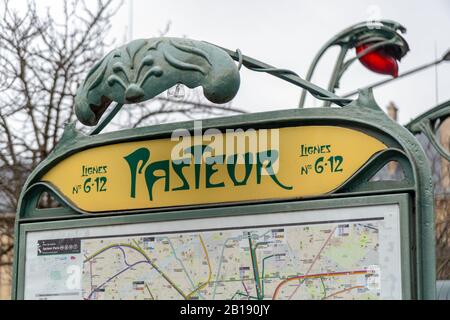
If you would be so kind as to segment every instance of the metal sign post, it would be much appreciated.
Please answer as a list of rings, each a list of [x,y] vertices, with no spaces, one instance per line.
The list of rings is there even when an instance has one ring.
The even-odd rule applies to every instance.
[[[77,95],[75,110],[81,123],[98,126],[91,135],[84,135],[68,124],[58,147],[37,167],[25,184],[17,214],[13,299],[323,299],[434,299],[435,293],[434,226],[431,175],[425,154],[416,138],[405,128],[390,120],[376,104],[370,91],[361,91],[357,100],[343,99],[300,78],[289,70],[278,69],[246,56],[203,42],[186,39],[159,38],[135,41],[110,53],[91,70]],[[295,109],[168,124],[98,134],[124,104],[145,101],[180,83],[192,88],[202,86],[206,97],[212,102],[221,103],[231,100],[239,89],[239,69],[240,65],[268,73],[306,89],[318,98],[337,104],[340,108]],[[393,181],[373,178],[390,161],[397,161],[404,177]],[[58,204],[57,208],[41,209],[38,202],[44,193],[50,194]],[[109,115],[100,119],[112,101],[117,103]]]

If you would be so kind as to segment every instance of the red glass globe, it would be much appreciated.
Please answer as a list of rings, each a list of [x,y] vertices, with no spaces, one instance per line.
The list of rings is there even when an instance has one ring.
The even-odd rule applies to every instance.
[[[385,74],[393,76],[395,79],[398,75],[398,66],[397,59],[391,55],[382,47],[370,52],[359,58],[360,62],[367,68],[372,71],[381,74]],[[365,44],[356,46],[356,53],[359,54],[370,46],[370,44]]]

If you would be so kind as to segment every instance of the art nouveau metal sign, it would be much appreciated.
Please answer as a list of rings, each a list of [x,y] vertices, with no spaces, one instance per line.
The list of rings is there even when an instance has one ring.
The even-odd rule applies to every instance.
[[[433,208],[431,198],[432,187],[426,157],[416,138],[405,128],[391,121],[376,104],[370,91],[362,91],[356,100],[345,99],[304,80],[291,71],[273,67],[243,55],[208,43],[186,39],[160,38],[134,41],[111,52],[91,70],[77,94],[75,110],[80,122],[96,126],[89,136],[68,125],[58,147],[29,177],[22,193],[16,226],[15,298],[46,299],[385,299],[433,298],[435,285]],[[239,88],[239,70],[241,66],[268,73],[306,89],[318,98],[343,108],[304,108],[160,125],[98,134],[125,103],[143,102],[180,83],[190,87],[202,86],[206,98],[217,104],[231,100]],[[403,178],[391,180],[377,177],[381,169],[391,161],[398,162]],[[59,208],[41,209],[38,202],[44,193],[51,194]],[[110,107],[110,114],[102,115]]]

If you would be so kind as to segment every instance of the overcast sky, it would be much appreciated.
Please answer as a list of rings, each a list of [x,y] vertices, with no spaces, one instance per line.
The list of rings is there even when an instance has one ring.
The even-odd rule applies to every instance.
[[[343,29],[358,22],[376,18],[391,19],[399,22],[407,28],[406,38],[411,50],[399,65],[400,73],[418,65],[434,60],[450,47],[450,0],[444,0],[357,0],[313,0],[282,1],[278,0],[254,0],[250,1],[234,0],[221,1],[201,0],[125,0],[124,5],[116,17],[112,31],[118,44],[122,44],[126,36],[129,19],[129,1],[133,2],[133,38],[147,38],[155,36],[171,20],[169,36],[179,37],[184,36],[194,39],[207,41],[232,49],[240,48],[243,53],[278,67],[294,70],[301,76],[305,76],[309,65],[315,54],[328,39]],[[241,74],[241,89],[233,102],[234,106],[253,112],[292,108],[297,106],[301,91],[296,87],[269,75],[243,70]],[[405,123],[436,104],[436,69],[432,68],[375,90],[376,101],[384,108],[390,101],[394,101],[400,109],[400,122]],[[342,94],[385,77],[372,73],[356,62],[341,79],[341,88],[336,92]],[[333,49],[322,61],[312,81],[326,88],[337,51]],[[450,99],[450,63],[438,66],[438,102]],[[320,106],[319,102],[309,97],[306,106]],[[39,0],[38,4],[48,2]]]

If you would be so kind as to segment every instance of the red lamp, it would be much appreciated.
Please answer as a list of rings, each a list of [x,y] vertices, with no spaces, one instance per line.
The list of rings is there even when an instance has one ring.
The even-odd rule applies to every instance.
[[[389,47],[380,47],[360,57],[359,60],[365,67],[374,72],[381,74],[387,74],[393,76],[395,79],[398,75],[398,65],[396,55],[387,48]],[[357,55],[363,51],[373,44],[363,44],[355,47]]]

